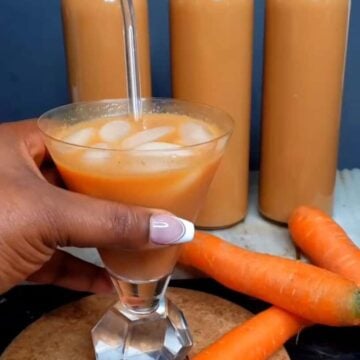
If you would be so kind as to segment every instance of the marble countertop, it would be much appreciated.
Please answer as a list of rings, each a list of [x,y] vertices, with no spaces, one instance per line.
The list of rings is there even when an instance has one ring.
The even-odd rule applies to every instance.
[[[266,220],[258,212],[257,206],[258,200],[258,173],[251,173],[249,211],[245,221],[232,228],[213,232],[230,242],[237,245],[259,252],[277,255],[292,258],[296,258],[297,254],[296,250],[291,240],[286,226],[279,225]],[[334,209],[334,218],[347,232],[352,239],[360,246],[360,169],[344,170],[337,173],[335,196]]]

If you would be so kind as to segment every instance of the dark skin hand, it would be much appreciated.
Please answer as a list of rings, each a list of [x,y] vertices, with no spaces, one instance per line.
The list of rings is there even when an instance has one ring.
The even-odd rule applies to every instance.
[[[100,292],[112,292],[112,286],[106,271],[101,268],[78,259],[60,249],[65,246],[88,247],[118,247],[132,249],[146,246],[149,233],[149,219],[154,212],[148,209],[123,205],[114,202],[106,201],[71,192],[55,185],[59,185],[59,179],[50,163],[42,137],[34,121],[24,121],[13,124],[0,124],[0,197],[1,201],[0,212],[0,295],[18,283],[27,280],[38,283],[54,284],[81,291]]]

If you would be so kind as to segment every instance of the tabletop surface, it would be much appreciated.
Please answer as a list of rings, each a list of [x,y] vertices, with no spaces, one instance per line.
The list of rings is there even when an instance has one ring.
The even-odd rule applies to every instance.
[[[20,333],[26,326],[35,321],[44,314],[67,303],[74,301],[89,294],[71,291],[52,286],[31,286],[23,285],[15,288],[0,297],[0,354],[16,335]],[[286,344],[286,348],[292,360],[360,360],[360,328],[356,327],[350,328],[332,328],[321,326],[315,326],[305,330]],[[242,306],[255,313],[265,309],[268,305],[260,301],[234,292],[224,288],[213,281],[208,279],[195,279],[191,280],[178,280],[172,281],[171,286],[181,287],[203,291],[220,296]]]

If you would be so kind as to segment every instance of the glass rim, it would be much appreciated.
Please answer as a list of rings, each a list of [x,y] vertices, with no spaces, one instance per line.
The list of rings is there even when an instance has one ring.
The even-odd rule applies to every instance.
[[[179,145],[179,148],[173,149],[138,149],[134,148],[130,149],[112,148],[103,148],[92,146],[75,144],[70,142],[65,141],[54,136],[45,131],[41,123],[44,120],[51,114],[64,110],[74,108],[78,106],[85,105],[113,103],[129,103],[129,98],[109,99],[75,102],[59,106],[51,109],[39,116],[36,122],[38,128],[43,135],[48,138],[61,144],[82,149],[93,150],[119,152],[123,152],[154,153],[158,152],[167,153],[183,151],[199,147],[216,142],[228,136],[230,136],[234,128],[234,122],[231,116],[225,111],[219,108],[212,106],[206,104],[163,97],[149,97],[147,98],[141,98],[141,101],[164,102],[170,103],[172,102],[180,105],[182,104],[195,107],[214,112],[218,112],[228,122],[227,129],[222,132],[221,135],[215,137],[207,141],[189,145]]]

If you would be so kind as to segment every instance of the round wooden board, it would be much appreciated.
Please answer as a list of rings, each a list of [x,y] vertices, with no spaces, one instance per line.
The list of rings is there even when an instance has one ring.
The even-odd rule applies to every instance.
[[[110,305],[116,301],[116,297],[93,295],[62,307],[44,316],[32,324],[26,329],[13,341],[0,358],[0,360],[91,360],[95,358],[92,349],[90,331]],[[188,322],[194,339],[194,346],[189,356],[197,353],[234,327],[252,316],[250,312],[237,305],[218,297],[197,291],[175,288],[170,288],[167,293],[169,298],[183,311]],[[287,353],[283,349],[270,358],[272,360],[289,360]]]

